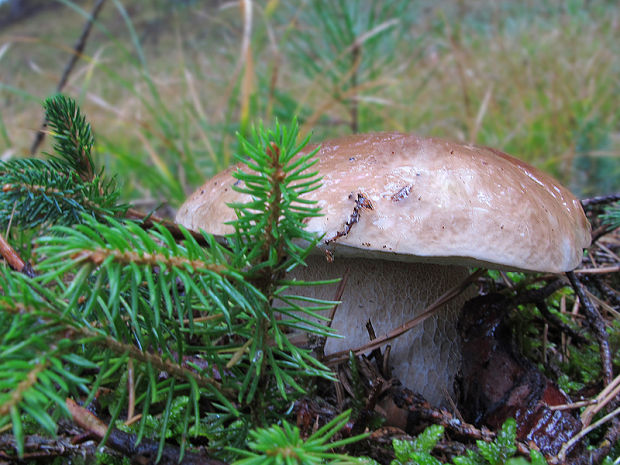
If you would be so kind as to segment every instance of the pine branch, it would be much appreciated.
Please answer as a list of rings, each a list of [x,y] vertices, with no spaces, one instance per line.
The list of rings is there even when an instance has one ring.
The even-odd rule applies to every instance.
[[[303,393],[304,389],[299,381],[314,376],[333,378],[330,370],[311,356],[310,352],[292,345],[286,335],[287,329],[302,329],[323,335],[329,335],[329,329],[313,321],[319,311],[331,307],[334,302],[318,301],[305,301],[310,305],[302,306],[295,302],[296,297],[284,295],[289,283],[283,281],[285,272],[302,263],[319,238],[305,230],[304,220],[319,215],[319,208],[302,197],[320,186],[318,171],[314,171],[316,149],[306,154],[300,153],[308,138],[297,144],[298,127],[296,122],[289,128],[276,124],[274,129],[254,128],[251,140],[239,137],[242,156],[237,156],[249,168],[232,174],[242,182],[232,188],[249,195],[252,200],[246,203],[236,203],[229,205],[236,210],[237,218],[232,224],[235,230],[228,240],[234,256],[243,257],[245,269],[244,276],[267,297],[253,313],[255,321],[252,332],[248,336],[253,342],[248,346],[249,357],[253,362],[248,368],[242,383],[242,399],[252,407],[255,422],[263,423],[265,398],[273,394],[269,390],[272,386],[285,400],[293,393]],[[274,307],[273,302],[277,298],[285,303],[284,307]]]
[[[319,238],[305,231],[305,219],[319,214],[318,208],[303,196],[319,186],[313,155],[300,153],[307,140],[297,143],[298,127],[277,126],[272,130],[256,128],[251,141],[241,140],[242,158],[247,159],[247,171],[238,173],[239,189],[251,195],[250,203],[233,205],[239,215],[226,248],[209,235],[201,235],[157,221],[135,222],[124,218],[129,208],[119,202],[114,181],[97,174],[92,157],[92,130],[73,101],[59,95],[45,102],[55,140],[56,156],[49,160],[11,160],[1,164],[0,221],[34,237],[33,251],[37,274],[32,278],[9,270],[0,277],[0,405],[0,427],[12,423],[17,442],[23,448],[22,415],[26,414],[52,433],[57,421],[47,412],[52,405],[66,413],[65,397],[84,395],[88,404],[102,386],[113,387],[117,402],[111,422],[117,417],[129,389],[133,403],[143,411],[138,438],[143,434],[151,410],[162,419],[157,435],[163,440],[174,426],[187,438],[192,420],[196,429],[204,416],[216,414],[244,425],[271,423],[289,401],[303,393],[308,380],[316,376],[333,379],[331,371],[315,359],[309,350],[297,347],[288,340],[290,330],[303,330],[327,337],[331,331],[316,321],[334,303],[290,294],[291,282],[284,279],[285,272],[302,263]],[[173,406],[180,394],[187,397],[187,410],[179,424],[172,426]],[[129,375],[128,360],[136,361]]]
[[[250,195],[253,201],[243,204],[230,204],[236,210],[238,218],[233,223],[236,233],[241,239],[243,244],[253,244],[247,254],[260,264],[261,273],[266,275],[286,269],[294,263],[302,261],[304,253],[309,251],[311,247],[303,247],[295,244],[302,241],[313,246],[319,239],[304,229],[303,219],[320,215],[319,208],[301,197],[321,186],[317,171],[310,171],[316,162],[315,156],[318,148],[307,154],[299,155],[300,150],[308,143],[308,137],[297,146],[298,127],[295,121],[290,129],[276,124],[274,130],[254,129],[251,142],[240,137],[241,152],[250,159],[239,158],[253,171],[233,173],[233,176],[243,182],[240,186],[232,186],[236,191]],[[267,272],[263,269],[267,264]]]
[[[94,179],[95,169],[91,155],[91,151],[94,144],[94,138],[89,124],[81,113],[74,100],[68,98],[61,94],[46,99],[44,103],[48,125],[54,138],[54,149],[57,154],[54,158],[60,162],[66,164],[77,172],[83,182],[89,182]]]
[[[74,224],[80,222],[83,212],[99,218],[109,215],[121,215],[128,208],[118,202],[118,194],[113,181],[105,182],[98,177],[89,182],[84,182],[66,167],[57,163],[33,159],[24,160],[11,160],[0,164],[0,174],[2,181],[2,192],[0,196],[0,218],[5,226],[10,221],[16,226],[26,229],[58,223],[65,224]]]
[[[0,224],[5,226],[10,222],[20,228],[29,229],[56,224],[73,224],[81,222],[82,214],[87,214],[101,219],[105,216],[123,216],[128,207],[120,202],[114,179],[108,179],[103,176],[103,171],[97,174],[91,153],[94,142],[91,128],[73,100],[62,95],[57,95],[45,101],[46,114],[55,142],[54,147],[56,154],[47,160],[31,159],[17,159],[0,163],[0,181],[2,188],[0,195]]]
[[[4,260],[8,263],[11,268],[17,271],[24,273],[30,277],[34,277],[35,273],[30,264],[24,261],[14,249],[6,240],[4,236],[0,235],[0,254]]]
[[[190,380],[205,392],[210,392],[235,411],[234,406],[224,398],[235,396],[212,377],[206,377],[190,365],[164,358],[158,354],[139,349],[131,342],[123,343],[107,332],[112,328],[101,325],[91,326],[81,323],[78,312],[71,312],[73,306],[67,306],[64,300],[50,300],[54,297],[41,288],[31,287],[33,282],[12,272],[2,276],[1,284],[5,294],[0,297],[0,321],[9,315],[13,315],[11,327],[3,326],[4,331],[0,331],[0,353],[4,354],[0,368],[0,380],[13,379],[18,383],[10,393],[0,393],[0,419],[18,407],[30,412],[45,412],[50,401],[63,408],[64,397],[77,388],[83,388],[93,381],[69,373],[71,369],[66,364],[76,367],[98,368],[98,364],[90,360],[97,353],[96,360],[108,359],[110,352],[122,357],[128,357],[177,378]],[[53,433],[53,421],[41,413],[36,420],[49,431]],[[60,383],[61,389],[50,389],[49,381]],[[19,352],[11,343],[15,338],[19,339]],[[35,391],[44,395],[34,396]],[[107,372],[107,378],[114,373]]]
[[[23,380],[18,383],[16,387],[12,392],[9,400],[5,400],[0,406],[0,417],[8,415],[18,404],[23,398],[26,392],[34,386],[38,379],[38,375],[48,367],[47,361],[36,365],[29,371]]]
[[[608,226],[612,230],[620,227],[620,201],[618,201],[613,204],[609,206],[605,209],[605,213],[600,217],[603,219],[603,223]]]
[[[299,428],[285,421],[280,425],[275,425],[269,428],[262,428],[250,431],[250,441],[248,445],[251,451],[237,450],[242,459],[236,462],[236,465],[278,465],[284,463],[289,465],[314,464],[344,464],[361,462],[345,455],[334,453],[338,448],[357,441],[367,436],[363,434],[330,442],[338,431],[344,428],[352,412],[349,410],[342,413],[334,418],[307,438],[303,439]]]

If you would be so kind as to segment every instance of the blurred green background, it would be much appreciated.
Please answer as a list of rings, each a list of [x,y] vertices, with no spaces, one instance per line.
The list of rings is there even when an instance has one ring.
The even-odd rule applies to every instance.
[[[106,0],[82,55],[63,92],[77,99],[95,129],[97,161],[120,180],[124,197],[148,208],[161,204],[169,205],[168,214],[202,181],[231,162],[237,146],[235,132],[246,133],[259,120],[269,126],[276,117],[286,123],[297,115],[305,134],[312,133],[312,141],[357,132],[399,130],[492,146],[525,160],[552,174],[582,197],[620,191],[620,6],[613,0],[460,0],[413,1],[393,0],[270,0],[258,1]],[[53,94],[95,1],[10,0],[0,6],[0,157],[29,156],[29,150],[42,117],[41,100]]]

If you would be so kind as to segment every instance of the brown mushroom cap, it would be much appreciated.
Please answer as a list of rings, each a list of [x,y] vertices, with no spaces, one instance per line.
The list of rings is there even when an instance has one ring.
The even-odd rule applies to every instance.
[[[535,271],[560,272],[572,269],[580,263],[583,249],[590,244],[590,227],[579,201],[551,177],[525,163],[494,149],[393,132],[356,135],[324,142],[318,155],[318,170],[323,178],[322,187],[305,197],[319,202],[323,216],[309,220],[307,230],[325,235],[320,247],[335,251],[337,256],[361,256],[400,261],[421,261]],[[177,222],[195,230],[202,229],[217,236],[229,233],[233,230],[224,223],[235,218],[227,203],[244,201],[246,196],[231,189],[236,180],[231,176],[237,166],[216,175],[189,197],[177,214]],[[358,223],[351,222],[356,206],[359,214]]]

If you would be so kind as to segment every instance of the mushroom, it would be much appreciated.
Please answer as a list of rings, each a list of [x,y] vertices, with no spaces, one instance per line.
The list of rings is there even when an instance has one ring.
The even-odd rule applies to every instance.
[[[326,354],[358,347],[369,341],[366,323],[369,319],[378,337],[412,318],[466,277],[471,267],[558,273],[572,269],[580,263],[583,249],[590,244],[590,227],[579,201],[566,189],[549,176],[519,160],[494,149],[393,132],[355,135],[321,143],[318,167],[323,186],[305,197],[317,201],[324,216],[309,219],[306,229],[323,236],[316,254],[308,258],[306,267],[297,267],[291,277],[301,280],[327,279],[348,276],[332,326],[345,338],[329,338],[325,346]],[[453,381],[460,362],[459,343],[456,326],[459,311],[467,296],[463,294],[446,305],[437,313],[392,342],[390,358],[395,376],[434,404],[442,404],[452,392]],[[237,165],[215,176],[188,198],[177,214],[177,222],[191,229],[222,235],[232,232],[226,222],[234,219],[234,213],[226,203],[244,201],[244,196],[230,188],[237,181],[231,175]],[[304,295],[333,300],[338,285],[303,288]]]

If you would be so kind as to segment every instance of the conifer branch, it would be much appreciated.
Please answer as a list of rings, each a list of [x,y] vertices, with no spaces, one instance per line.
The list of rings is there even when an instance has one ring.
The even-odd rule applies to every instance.
[[[125,355],[139,362],[149,364],[158,370],[176,378],[185,379],[191,378],[201,389],[216,390],[230,398],[234,398],[234,392],[230,389],[223,387],[221,383],[213,379],[202,375],[192,368],[140,349],[133,344],[121,342],[110,336],[103,333],[75,323],[64,318],[61,313],[50,305],[42,308],[17,302],[10,302],[2,301],[0,304],[2,311],[16,315],[33,316],[37,318],[38,324],[31,329],[36,333],[38,328],[55,328],[55,333],[61,333],[63,337],[73,341],[70,345],[65,344],[62,350],[54,345],[50,346],[52,350],[45,353],[38,353],[36,358],[43,361],[37,364],[23,375],[22,380],[3,401],[0,407],[0,417],[8,415],[10,411],[21,403],[29,390],[35,388],[41,374],[45,373],[54,366],[53,359],[57,359],[64,353],[71,353],[86,341],[92,346],[99,346],[121,356]],[[55,400],[62,402],[63,396],[57,396]]]
[[[251,202],[233,205],[238,216],[225,247],[208,234],[197,234],[158,218],[144,217],[120,202],[114,181],[96,170],[92,156],[93,132],[75,102],[61,95],[45,101],[56,156],[47,160],[10,160],[0,164],[0,222],[12,221],[12,231],[29,231],[38,274],[31,279],[9,269],[0,278],[0,355],[0,397],[0,427],[12,422],[17,443],[23,445],[21,414],[30,414],[46,431],[53,432],[57,424],[47,411],[52,405],[67,413],[64,398],[71,392],[87,392],[87,403],[102,386],[121,386],[130,359],[136,362],[135,406],[143,412],[140,429],[148,422],[150,408],[165,420],[158,434],[163,437],[175,426],[187,438],[192,420],[196,429],[205,415],[217,415],[249,425],[271,423],[286,403],[305,392],[305,382],[316,375],[333,380],[333,374],[306,349],[297,347],[287,338],[289,330],[306,330],[325,337],[331,331],[315,321],[334,303],[291,295],[291,282],[284,280],[285,272],[302,263],[319,238],[304,230],[307,218],[319,215],[319,208],[302,197],[319,186],[313,153],[300,154],[307,140],[297,143],[298,127],[255,128],[251,140],[241,139],[239,158],[247,161],[247,171],[235,174],[242,181],[237,188],[251,196]],[[174,398],[187,395],[187,411],[180,427],[167,424]],[[152,405],[166,395],[165,405]]]
[[[104,249],[95,249],[97,250],[83,251],[78,253],[74,258],[76,264],[83,261],[88,261],[97,266],[101,265],[107,258],[112,257],[117,263],[129,264],[174,267],[189,267],[195,270],[206,270],[221,274],[227,269],[223,266],[209,263],[199,260],[191,260],[183,257],[173,256],[169,256],[159,253],[140,253],[132,251],[123,251]]]
[[[299,381],[308,376],[332,377],[330,370],[311,356],[310,352],[291,345],[285,333],[286,328],[302,329],[324,335],[328,330],[311,320],[319,309],[324,309],[327,302],[315,301],[313,306],[304,307],[293,303],[294,296],[282,296],[284,272],[300,264],[319,239],[305,230],[304,219],[319,215],[319,208],[301,197],[321,185],[318,173],[311,170],[317,160],[313,158],[318,149],[306,154],[299,153],[309,139],[297,144],[298,127],[295,121],[290,129],[277,123],[274,129],[266,130],[261,127],[254,128],[251,139],[240,138],[241,158],[249,170],[240,170],[232,175],[241,182],[232,189],[249,195],[252,200],[246,203],[236,203],[229,205],[236,210],[237,218],[232,224],[235,230],[229,241],[234,255],[242,256],[250,265],[244,272],[246,279],[258,288],[266,298],[254,312],[255,324],[248,336],[254,342],[248,346],[248,356],[253,362],[248,368],[243,381],[242,399],[252,408],[254,421],[260,423],[264,422],[264,400],[273,384],[279,395],[286,399],[294,392],[305,392]],[[285,303],[284,307],[275,308],[272,303],[278,297]],[[275,314],[283,314],[284,318],[276,318]]]
[[[43,362],[34,366],[28,373],[23,381],[18,384],[7,399],[0,406],[0,417],[8,415],[12,408],[15,408],[21,401],[25,393],[37,383],[39,374],[48,368],[48,362]]]
[[[89,182],[93,180],[95,173],[95,169],[91,154],[94,141],[90,125],[81,113],[74,100],[59,94],[46,100],[44,104],[48,124],[55,141],[54,147],[57,161],[66,164],[75,170],[83,182]]]
[[[173,222],[149,213],[142,212],[133,208],[128,208],[125,215],[125,219],[136,221],[142,228],[147,230],[155,228],[158,225],[165,227],[172,235],[176,240],[183,240],[187,232],[202,246],[209,246],[203,235],[198,232],[187,229],[185,230],[177,224]]]
[[[616,201],[616,202],[606,208],[605,212],[602,216],[603,222],[607,226],[612,230],[620,227],[620,201]]]
[[[25,229],[50,226],[57,223],[64,224],[74,224],[80,222],[83,213],[102,219],[105,216],[123,216],[128,207],[120,202],[114,179],[103,178],[103,172],[97,173],[91,154],[94,140],[90,126],[73,100],[61,95],[57,95],[45,101],[46,116],[54,138],[55,155],[48,160],[28,159],[17,159],[0,163],[0,225],[6,225],[11,218],[15,225]]]
[[[23,273],[30,277],[34,277],[35,275],[34,271],[28,262],[26,262],[21,258],[10,244],[6,240],[4,236],[0,235],[0,254],[11,267],[11,268],[15,270]]]
[[[188,368],[170,360],[167,360],[155,354],[141,350],[132,344],[122,343],[110,336],[103,336],[97,332],[86,328],[72,328],[72,334],[67,334],[75,339],[84,338],[90,339],[91,342],[109,349],[119,355],[126,354],[131,358],[139,362],[151,364],[155,368],[172,376],[182,379],[187,378],[192,378],[200,388],[215,388],[231,397],[235,396],[230,389],[224,390],[219,382],[213,379],[203,376]]]

